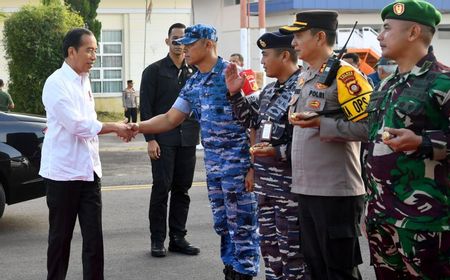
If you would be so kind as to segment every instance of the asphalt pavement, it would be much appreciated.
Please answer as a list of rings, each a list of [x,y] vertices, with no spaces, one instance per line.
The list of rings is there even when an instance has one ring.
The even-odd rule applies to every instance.
[[[202,248],[199,256],[186,256],[170,252],[166,258],[154,258],[150,256],[150,247],[148,221],[148,209],[151,179],[151,167],[146,151],[146,144],[141,135],[131,143],[123,143],[113,135],[101,135],[100,140],[100,152],[103,168],[102,188],[103,210],[103,225],[105,252],[105,279],[120,280],[142,280],[146,279],[163,280],[223,280],[222,265],[219,255],[220,238],[213,232],[211,211],[207,197],[202,149],[197,151],[197,162],[193,186],[190,191],[191,203],[187,227],[189,242]],[[46,256],[48,221],[48,211],[44,197],[23,203],[7,206],[4,217],[0,221],[0,280],[27,280],[46,279]],[[82,280],[81,250],[82,242],[80,231],[77,224],[73,236],[70,262],[67,279]],[[364,279],[371,280],[375,279],[373,269],[368,265],[369,257],[366,239],[360,238],[364,263],[360,268]],[[261,273],[255,280],[264,280],[264,267],[261,261]]]

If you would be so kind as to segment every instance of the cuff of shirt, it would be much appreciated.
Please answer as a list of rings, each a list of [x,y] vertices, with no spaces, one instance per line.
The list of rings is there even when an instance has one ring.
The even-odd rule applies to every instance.
[[[100,121],[96,120],[95,121],[94,119],[93,124],[91,127],[91,132],[93,136],[93,137],[99,134],[99,133],[102,129],[103,125]]]
[[[189,102],[184,99],[180,97],[178,97],[172,106],[172,108],[174,108],[188,115],[190,114],[191,110],[191,106]]]

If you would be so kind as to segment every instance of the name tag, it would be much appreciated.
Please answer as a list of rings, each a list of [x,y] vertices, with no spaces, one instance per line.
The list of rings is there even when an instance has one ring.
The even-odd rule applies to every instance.
[[[264,141],[270,142],[271,141],[272,127],[273,126],[272,122],[268,121],[266,122],[265,122],[262,129],[262,133],[261,140]]]

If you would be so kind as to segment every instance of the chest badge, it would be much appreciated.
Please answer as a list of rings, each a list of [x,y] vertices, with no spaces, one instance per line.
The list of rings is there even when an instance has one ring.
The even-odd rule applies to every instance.
[[[329,87],[321,83],[316,83],[315,86],[316,89],[322,90],[327,88]]]

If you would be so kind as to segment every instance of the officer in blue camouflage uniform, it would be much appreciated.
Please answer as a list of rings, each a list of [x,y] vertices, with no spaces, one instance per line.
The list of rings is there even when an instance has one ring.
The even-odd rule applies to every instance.
[[[256,144],[250,150],[254,159],[255,191],[258,195],[258,217],[260,228],[260,240],[261,251],[265,264],[265,275],[267,280],[279,280],[308,279],[305,263],[300,248],[298,209],[297,197],[290,190],[292,170],[291,171],[290,151],[292,132],[292,128],[288,120],[288,110],[289,102],[295,90],[300,71],[297,65],[297,55],[291,44],[293,35],[284,36],[277,32],[263,34],[257,41],[257,45],[262,51],[262,63],[268,77],[276,78],[278,80],[269,84],[263,89],[259,96],[257,109],[239,92],[244,78],[240,78],[236,66],[230,65],[225,74],[230,95],[230,100],[235,114],[244,127],[256,129]]]
[[[225,267],[224,271],[226,280],[246,280],[256,276],[259,269],[259,245],[257,217],[257,203],[255,194],[246,190],[245,179],[250,166],[250,158],[248,140],[245,129],[237,121],[233,116],[231,106],[227,98],[227,90],[225,82],[224,71],[229,63],[217,56],[216,45],[217,38],[216,31],[213,27],[200,24],[186,28],[184,37],[176,40],[177,43],[185,45],[185,59],[191,65],[195,65],[199,71],[192,76],[186,83],[174,105],[167,113],[155,117],[138,125],[140,132],[147,133],[159,133],[173,128],[180,124],[189,114],[193,114],[200,122],[202,143],[204,147],[207,178],[208,195],[213,213],[214,228],[221,237],[221,256]]]
[[[367,164],[367,173],[369,177],[367,227],[372,262],[378,279],[450,279],[450,185],[449,181],[450,113],[450,69],[438,62],[432,52],[427,51],[442,16],[431,3],[419,0],[399,0],[385,7],[381,13],[384,29],[378,36],[384,57],[395,60],[398,64],[397,71],[385,79],[373,94],[368,108],[369,114],[369,138]]]

